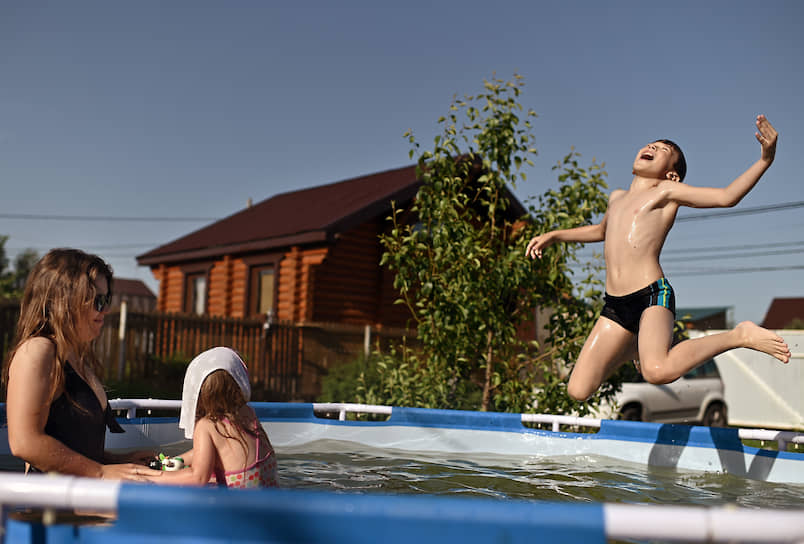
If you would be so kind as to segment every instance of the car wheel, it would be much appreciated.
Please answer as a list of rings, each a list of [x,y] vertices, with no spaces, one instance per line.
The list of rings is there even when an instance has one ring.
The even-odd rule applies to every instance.
[[[619,420],[635,421],[642,421],[642,411],[640,406],[632,404],[625,407],[623,409],[620,413]]]
[[[727,426],[727,414],[726,405],[719,403],[714,403],[707,407],[703,420],[703,425],[713,427],[723,427]]]

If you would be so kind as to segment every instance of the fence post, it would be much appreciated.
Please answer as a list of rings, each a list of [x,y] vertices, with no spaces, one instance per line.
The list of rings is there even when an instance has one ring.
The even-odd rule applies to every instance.
[[[367,359],[370,353],[371,335],[371,326],[367,324],[364,328],[364,354]]]
[[[119,338],[119,351],[118,356],[117,379],[122,382],[125,360],[125,350],[126,327],[127,307],[127,302],[123,300],[120,307],[119,326],[119,330],[118,334]]]

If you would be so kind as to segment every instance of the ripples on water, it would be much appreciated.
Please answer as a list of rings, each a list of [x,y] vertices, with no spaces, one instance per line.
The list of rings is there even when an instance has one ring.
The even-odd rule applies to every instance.
[[[804,486],[749,480],[726,474],[683,471],[666,468],[653,468],[590,455],[543,458],[538,457],[460,456],[453,454],[432,455],[398,451],[377,450],[348,443],[326,440],[307,445],[303,448],[277,450],[281,486],[294,488],[331,490],[336,492],[456,495],[546,501],[617,502],[715,506],[729,504],[752,508],[801,508],[804,503]]]
[[[550,457],[516,457],[443,454],[415,454],[411,452],[374,449],[348,442],[322,440],[297,448],[277,448],[280,485],[290,488],[326,490],[347,493],[389,493],[451,495],[550,501],[646,503],[714,506],[728,504],[751,508],[801,508],[804,503],[804,485],[780,484],[750,480],[726,474],[683,471],[667,468],[652,468],[592,455]],[[0,470],[21,470],[22,464],[11,457],[0,460]],[[191,448],[191,441],[165,447],[165,453],[175,455]]]

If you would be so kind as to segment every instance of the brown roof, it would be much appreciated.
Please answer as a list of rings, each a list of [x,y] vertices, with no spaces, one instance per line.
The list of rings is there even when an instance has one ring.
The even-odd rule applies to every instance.
[[[137,257],[138,264],[144,265],[206,257],[250,250],[262,250],[295,244],[325,241],[336,233],[349,229],[390,209],[390,200],[402,203],[414,197],[421,183],[416,178],[416,165],[405,167],[312,188],[279,194]]]
[[[114,294],[124,296],[122,295],[145,297],[150,297],[156,300],[156,295],[151,291],[143,281],[136,279],[128,279],[115,277],[113,280],[113,288]]]
[[[796,318],[804,320],[804,298],[774,298],[765,316],[762,326],[771,329],[782,329],[788,326]]]
[[[139,265],[151,265],[214,257],[226,254],[265,250],[299,244],[323,242],[370,219],[390,211],[390,204],[393,200],[401,207],[414,198],[421,184],[416,177],[416,164],[404,167],[311,188],[279,194],[137,257]],[[510,192],[511,205],[510,213],[522,216],[526,209]]]

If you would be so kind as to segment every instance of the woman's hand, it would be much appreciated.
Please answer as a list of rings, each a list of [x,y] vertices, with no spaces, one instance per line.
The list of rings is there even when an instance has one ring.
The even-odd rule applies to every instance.
[[[152,478],[161,476],[162,472],[158,470],[154,470],[142,465],[132,463],[101,465],[101,478],[111,480],[148,481],[152,481]]]

